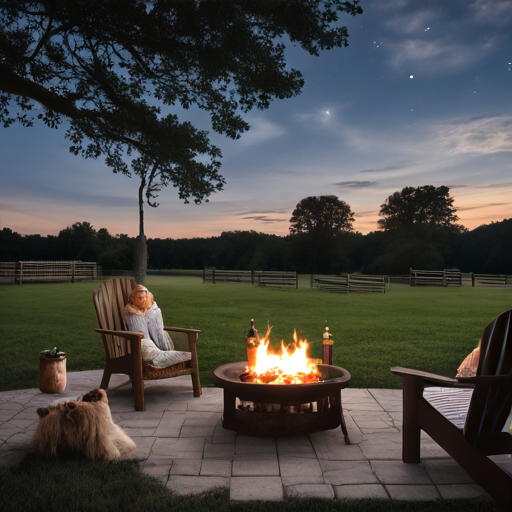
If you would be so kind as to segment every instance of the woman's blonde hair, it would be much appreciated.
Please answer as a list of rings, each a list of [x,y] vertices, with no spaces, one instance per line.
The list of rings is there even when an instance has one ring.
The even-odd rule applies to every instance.
[[[147,306],[147,310],[153,303],[153,296],[145,286],[141,285],[136,285],[132,291],[129,298],[128,303],[125,307],[125,314],[129,315],[133,315],[144,316],[143,312],[133,305],[134,300],[136,296],[142,293],[146,293],[149,299]]]

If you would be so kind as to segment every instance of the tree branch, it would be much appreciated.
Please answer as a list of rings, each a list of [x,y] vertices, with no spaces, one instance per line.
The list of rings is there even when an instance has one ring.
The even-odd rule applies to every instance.
[[[72,119],[83,119],[89,117],[95,117],[99,114],[86,109],[78,109],[75,104],[76,99],[78,99],[76,95],[64,96],[59,95],[36,83],[26,78],[22,78],[15,73],[6,65],[0,63],[0,90],[10,94],[27,97],[39,103],[48,109],[61,114]]]

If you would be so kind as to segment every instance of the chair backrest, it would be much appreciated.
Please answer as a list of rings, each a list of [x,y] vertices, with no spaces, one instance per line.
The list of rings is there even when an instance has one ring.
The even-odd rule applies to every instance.
[[[99,326],[102,329],[125,331],[126,327],[124,320],[124,310],[129,298],[131,292],[136,284],[134,280],[129,278],[121,278],[117,279],[110,279],[93,291],[93,299],[98,320]],[[131,352],[130,343],[126,340],[117,336],[101,334],[105,347],[107,357],[111,359],[119,357]]]
[[[484,330],[481,341],[480,358],[476,376],[509,376],[510,378],[504,381],[486,386],[480,384],[475,387],[469,408],[464,431],[465,438],[472,444],[477,446],[480,440],[485,441],[501,432],[510,413],[512,406],[512,308],[503,312],[490,323]]]

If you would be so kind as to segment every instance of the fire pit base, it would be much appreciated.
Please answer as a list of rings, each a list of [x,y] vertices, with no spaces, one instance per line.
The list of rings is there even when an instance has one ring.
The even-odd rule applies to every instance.
[[[350,374],[342,368],[328,365],[317,365],[325,382],[298,384],[260,384],[241,382],[239,376],[245,369],[247,362],[239,362],[221,366],[212,372],[210,378],[214,384],[224,389],[223,427],[243,435],[266,437],[295,436],[336,428],[341,425],[346,444],[350,444],[342,410],[341,391],[350,381]]]

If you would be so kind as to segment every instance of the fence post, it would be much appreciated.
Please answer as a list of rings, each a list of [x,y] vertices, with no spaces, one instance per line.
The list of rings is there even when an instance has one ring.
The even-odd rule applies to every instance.
[[[203,270],[203,284],[205,283],[206,269],[206,267],[204,267]]]
[[[20,287],[22,285],[23,275],[23,262],[21,261],[19,261],[19,283]]]
[[[251,285],[254,285],[254,270],[251,270]]]
[[[471,277],[472,287],[476,286],[475,285],[475,277],[473,272],[471,272]]]
[[[298,289],[298,275],[296,270],[295,273],[295,277],[296,285],[296,289]]]
[[[75,281],[76,266],[75,263],[77,262],[73,261],[71,263],[71,282],[74,283]]]

